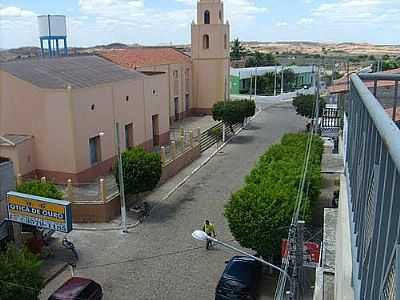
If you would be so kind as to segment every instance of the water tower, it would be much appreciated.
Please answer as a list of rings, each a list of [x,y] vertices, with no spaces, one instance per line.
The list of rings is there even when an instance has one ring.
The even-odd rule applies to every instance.
[[[66,17],[62,15],[43,15],[38,17],[38,21],[40,40],[42,56],[46,56],[46,43],[47,45],[47,52],[49,56],[60,56],[60,41],[63,41],[63,45],[62,51],[64,55],[68,55],[67,41],[66,24]]]

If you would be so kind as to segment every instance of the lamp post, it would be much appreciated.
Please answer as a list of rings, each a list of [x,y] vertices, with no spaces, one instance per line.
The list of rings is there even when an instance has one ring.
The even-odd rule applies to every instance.
[[[197,240],[201,241],[205,241],[210,240],[215,243],[223,246],[227,248],[240,253],[244,255],[260,262],[278,271],[284,275],[289,281],[290,282],[292,282],[292,279],[286,271],[262,259],[254,256],[246,252],[228,244],[220,241],[212,237],[207,235],[204,231],[200,230],[196,230],[192,233],[192,237]],[[287,293],[287,295],[291,296],[291,295]]]
[[[122,160],[121,148],[120,144],[119,123],[115,121],[115,141],[117,150],[118,170],[119,185],[120,191],[121,214],[121,222],[122,232],[124,233],[128,233],[127,224],[126,206],[125,202],[124,181],[123,171]]]

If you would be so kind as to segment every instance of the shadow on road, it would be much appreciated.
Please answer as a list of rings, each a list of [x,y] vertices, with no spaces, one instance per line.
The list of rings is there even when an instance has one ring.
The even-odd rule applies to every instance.
[[[255,138],[254,136],[244,136],[238,135],[240,136],[237,136],[231,140],[230,144],[247,144],[252,142]]]

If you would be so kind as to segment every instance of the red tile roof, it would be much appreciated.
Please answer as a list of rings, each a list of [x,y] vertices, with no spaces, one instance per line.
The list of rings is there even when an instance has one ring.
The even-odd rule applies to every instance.
[[[345,93],[348,91],[347,80],[347,76],[346,76],[334,81],[334,85],[328,87],[329,94]],[[381,87],[387,87],[394,86],[396,82],[392,81],[378,81],[377,84],[378,88]],[[394,69],[385,71],[382,73],[391,74],[399,74],[400,72],[400,67],[399,69]],[[369,88],[373,88],[374,86],[374,81],[364,81],[365,85]]]
[[[396,109],[395,120],[393,121],[397,122],[400,121],[400,107],[397,107]],[[393,108],[390,108],[385,110],[386,112],[390,117],[391,119],[393,116]]]
[[[187,55],[173,48],[149,47],[143,48],[132,48],[128,49],[116,50],[104,51],[100,53],[101,56],[115,63],[128,68],[132,68],[148,66],[154,66],[161,65],[174,64],[191,63],[191,58]]]

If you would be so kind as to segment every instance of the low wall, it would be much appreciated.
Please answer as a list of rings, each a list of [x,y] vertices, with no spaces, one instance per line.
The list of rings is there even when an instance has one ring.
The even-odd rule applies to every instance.
[[[107,223],[119,216],[120,216],[120,198],[117,196],[105,202],[98,201],[94,202],[86,201],[80,201],[78,200],[72,203],[72,214],[74,223]],[[168,161],[163,165],[162,174],[160,181],[160,185],[164,183],[170,178],[176,175],[181,170],[189,165],[195,160],[201,156],[200,144],[196,143],[193,147],[178,155],[175,160]]]
[[[120,215],[120,200],[119,196],[118,196],[105,203],[98,202],[94,203],[86,202],[88,203],[78,202],[72,203],[72,214],[74,223],[105,223],[109,222],[114,219]]]
[[[177,158],[168,162],[163,165],[162,175],[160,180],[160,184],[164,183],[170,178],[176,175],[180,171],[189,165],[195,160],[201,156],[200,144],[198,142],[193,148],[189,149],[177,156]]]

